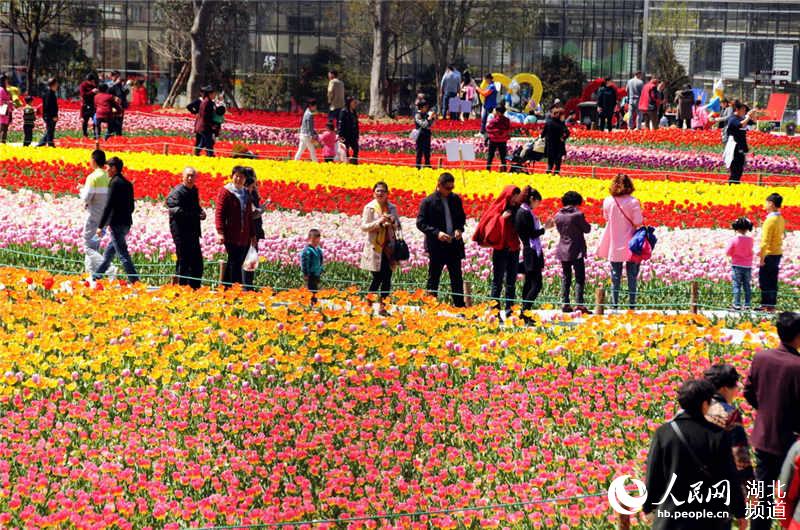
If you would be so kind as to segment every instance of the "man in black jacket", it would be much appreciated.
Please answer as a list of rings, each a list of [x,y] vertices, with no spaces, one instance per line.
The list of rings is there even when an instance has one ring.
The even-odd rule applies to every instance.
[[[724,430],[708,422],[705,417],[716,389],[708,380],[689,380],[684,382],[678,391],[678,401],[682,409],[674,419],[656,429],[648,456],[646,481],[647,495],[643,510],[653,521],[653,530],[720,530],[730,528],[730,518],[738,519],[738,529],[746,528],[744,497],[732,456],[730,442]],[[692,487],[701,482],[699,490]]]
[[[123,122],[125,109],[129,107],[127,97],[130,91],[130,80],[123,82],[118,71],[115,70],[111,72],[111,81],[109,84],[109,93],[119,100],[121,111],[113,120],[113,129],[112,133],[122,136],[123,134]]]
[[[601,86],[598,91],[597,108],[599,115],[599,120],[598,127],[600,131],[606,128],[610,132],[612,129],[612,117],[616,108],[617,98],[617,94],[615,89],[608,85],[609,79],[607,78],[602,80]]]
[[[48,79],[48,90],[43,98],[42,111],[43,119],[45,127],[45,132],[41,139],[37,145],[39,147],[47,145],[55,148],[54,139],[55,129],[59,111],[56,93],[59,87],[59,81],[55,78]]]
[[[195,184],[196,170],[192,167],[186,167],[182,172],[183,181],[171,191],[166,200],[166,205],[169,211],[170,229],[175,245],[177,258],[176,269],[179,285],[189,285],[195,289],[200,287],[203,273],[203,260],[200,243],[201,229],[200,224],[206,217],[205,211],[200,206],[198,189]]]
[[[359,131],[357,110],[358,102],[355,98],[348,96],[344,107],[339,115],[338,132],[339,141],[343,143],[347,152],[349,157],[348,161],[352,164],[358,164],[359,140]]]
[[[108,199],[97,230],[98,237],[102,237],[102,229],[108,225],[110,229],[111,240],[104,253],[103,261],[93,275],[93,279],[96,280],[103,276],[108,269],[114,257],[117,253],[131,283],[138,282],[138,276],[127,247],[126,237],[130,230],[132,223],[132,214],[134,210],[134,199],[133,184],[122,175],[123,163],[118,157],[113,157],[107,161],[108,173],[110,178]]]
[[[421,202],[416,223],[417,228],[425,234],[425,249],[429,256],[429,262],[427,286],[429,293],[435,296],[438,291],[442,270],[446,266],[449,274],[454,307],[464,307],[463,288],[463,279],[461,265],[461,260],[465,257],[464,244],[462,237],[466,218],[461,199],[453,192],[455,179],[452,174],[445,172],[440,175],[436,191]]]

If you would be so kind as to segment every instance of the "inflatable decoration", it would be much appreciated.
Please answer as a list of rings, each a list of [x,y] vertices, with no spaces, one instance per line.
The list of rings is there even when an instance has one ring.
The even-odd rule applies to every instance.
[[[718,79],[714,81],[713,90],[713,97],[710,101],[705,107],[707,111],[717,114],[721,111],[721,102],[724,97],[724,85],[722,79]]]

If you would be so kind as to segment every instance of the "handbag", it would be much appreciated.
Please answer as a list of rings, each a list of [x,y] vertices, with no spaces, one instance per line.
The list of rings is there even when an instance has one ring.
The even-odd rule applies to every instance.
[[[616,197],[613,197],[616,204],[627,221],[634,227],[635,231],[628,244],[628,254],[625,261],[637,263],[651,258],[653,248],[657,240],[654,234],[654,227],[650,226],[642,226],[637,229],[635,224],[629,217],[619,203]]]
[[[420,129],[414,129],[410,132],[409,137],[412,141],[416,141],[419,136]]]
[[[544,153],[546,148],[546,142],[545,138],[540,136],[540,137],[535,140],[534,143],[533,147],[533,151],[537,153]]]
[[[0,106],[0,116],[4,116],[4,115],[8,114],[9,107],[7,103],[6,105],[5,103],[1,105]]]
[[[390,245],[390,255],[392,260],[397,261],[406,261],[410,259],[410,250],[402,235],[402,228],[398,227],[395,236]]]

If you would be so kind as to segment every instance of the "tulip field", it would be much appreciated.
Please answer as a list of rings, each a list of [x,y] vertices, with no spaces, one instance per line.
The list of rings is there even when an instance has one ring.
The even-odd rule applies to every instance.
[[[530,327],[516,317],[501,322],[487,304],[491,252],[468,243],[464,268],[476,304],[460,312],[424,294],[427,260],[415,219],[420,200],[432,191],[441,169],[414,170],[409,121],[361,123],[362,164],[354,165],[291,160],[300,116],[252,111],[229,114],[214,157],[192,157],[188,114],[148,108],[126,114],[127,136],[100,143],[109,156],[120,156],[134,185],[136,205],[128,244],[143,281],[132,286],[120,278],[86,282],[82,251],[85,210],[76,192],[86,177],[93,141],[77,137],[77,106],[64,104],[55,149],[18,146],[20,122],[15,116],[9,145],[0,145],[0,466],[0,528],[161,529],[230,527],[314,529],[470,529],[603,530],[616,528],[617,518],[605,496],[610,481],[623,473],[641,479],[653,429],[676,413],[675,389],[681,381],[720,361],[747,373],[754,351],[778,343],[770,316],[752,311],[728,316],[688,314],[690,283],[700,285],[700,309],[721,311],[731,306],[730,265],[725,253],[733,219],[746,214],[756,225],[753,235],[758,242],[767,194],[782,194],[787,228],[780,277],[779,310],[800,308],[800,140],[752,132],[744,184],[726,186],[718,131],[573,132],[563,176],[514,174],[484,171],[481,160],[463,169],[449,164],[468,216],[465,237],[471,237],[482,211],[506,184],[532,185],[545,197],[537,214],[550,219],[567,190],[581,192],[588,222],[587,293],[610,284],[608,263],[594,256],[604,225],[601,208],[612,175],[624,170],[633,178],[647,224],[655,226],[658,240],[652,259],[641,264],[640,311],[588,316],[535,311]],[[214,198],[236,164],[254,167],[265,208],[256,292],[217,289],[218,263],[225,255],[214,230]],[[370,276],[358,268],[362,250],[361,213],[377,180],[387,181],[412,257],[396,271],[388,316],[377,316],[363,293]],[[201,224],[205,285],[196,291],[170,284],[176,263],[164,199],[186,165],[194,165],[206,220]],[[325,261],[320,304],[312,307],[299,270],[299,255],[310,228],[321,229]],[[545,287],[534,309],[557,308],[561,268],[555,257],[556,233],[544,235]],[[434,126],[434,159],[440,158],[447,138],[475,142],[476,121]],[[516,129],[514,144],[539,133],[537,124]],[[259,158],[245,161],[226,156],[244,147]],[[754,411],[741,402],[748,431]],[[646,529],[644,517],[635,515],[631,527]],[[754,305],[758,306],[757,265],[754,270]]]

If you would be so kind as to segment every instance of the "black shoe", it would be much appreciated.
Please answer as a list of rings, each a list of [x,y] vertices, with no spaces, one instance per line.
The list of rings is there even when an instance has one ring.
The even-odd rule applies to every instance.
[[[573,311],[573,310],[572,306],[568,304],[564,304],[562,307],[562,312],[565,313],[572,313]]]

